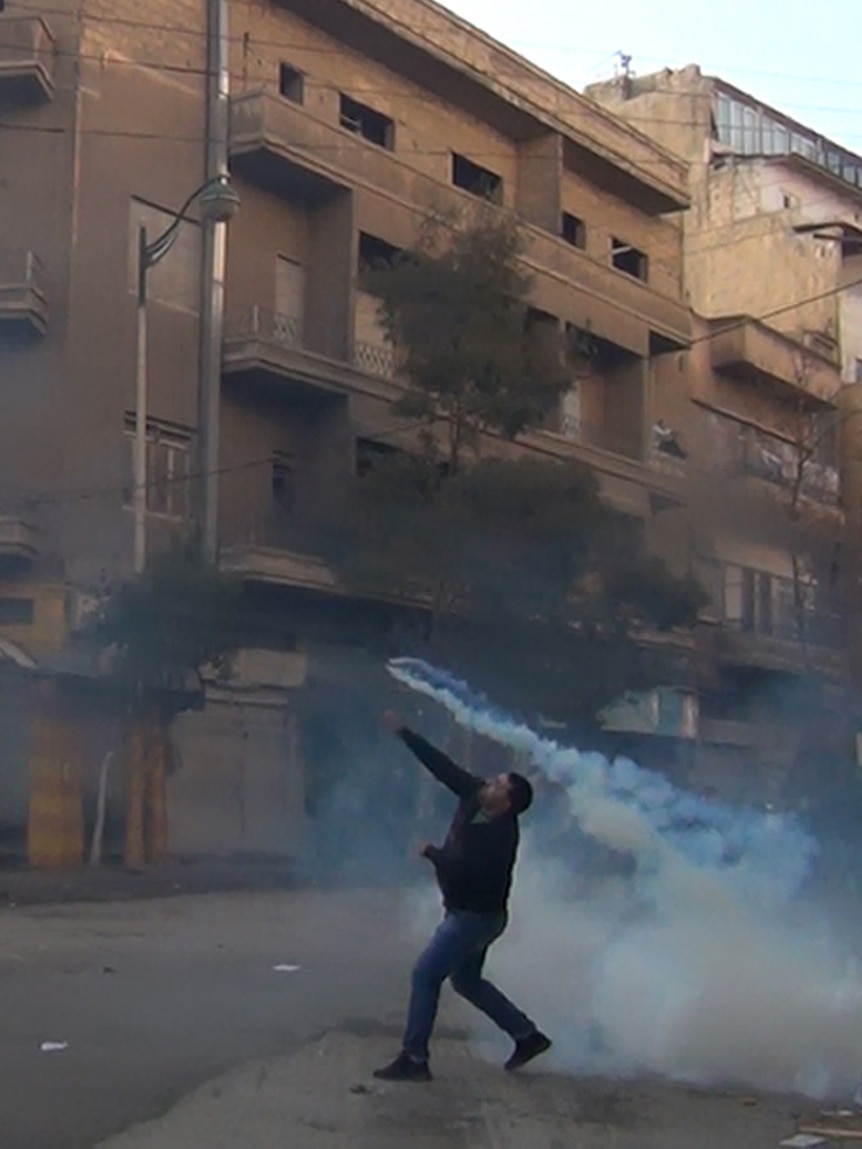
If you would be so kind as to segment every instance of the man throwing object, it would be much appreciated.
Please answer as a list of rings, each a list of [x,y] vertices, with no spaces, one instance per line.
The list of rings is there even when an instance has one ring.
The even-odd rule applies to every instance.
[[[402,1051],[392,1063],[374,1073],[377,1078],[390,1081],[430,1082],[429,1047],[443,982],[449,977],[453,988],[512,1038],[516,1046],[504,1068],[515,1071],[551,1047],[551,1041],[482,974],[488,949],[505,931],[508,920],[507,906],[519,841],[518,817],[528,809],[534,795],[529,781],[518,773],[504,773],[487,781],[468,773],[389,712],[383,720],[439,782],[453,792],[460,800],[443,847],[426,846],[421,854],[433,864],[444,901],[445,917],[415,967]]]

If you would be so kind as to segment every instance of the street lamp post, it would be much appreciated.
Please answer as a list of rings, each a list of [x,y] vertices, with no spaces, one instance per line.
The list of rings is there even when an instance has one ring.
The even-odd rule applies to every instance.
[[[136,573],[142,572],[146,562],[146,523],[148,480],[147,458],[148,386],[147,361],[148,328],[147,305],[147,280],[149,271],[164,258],[173,247],[187,212],[194,202],[198,200],[203,220],[214,223],[225,223],[233,217],[239,205],[239,195],[226,175],[207,181],[190,195],[166,230],[154,240],[150,241],[145,225],[140,226],[138,237],[137,311],[136,394],[133,464],[134,568]]]

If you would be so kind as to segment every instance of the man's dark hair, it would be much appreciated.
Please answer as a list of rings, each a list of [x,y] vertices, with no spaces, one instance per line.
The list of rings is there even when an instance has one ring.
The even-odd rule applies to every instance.
[[[532,785],[523,775],[514,772],[509,774],[511,811],[517,816],[527,811],[533,802],[534,793]]]

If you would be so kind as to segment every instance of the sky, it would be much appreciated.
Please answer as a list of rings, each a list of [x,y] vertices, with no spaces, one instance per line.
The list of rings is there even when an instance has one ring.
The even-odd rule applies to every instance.
[[[862,7],[857,0],[718,0],[597,0],[587,3],[570,0],[442,0],[448,8],[576,88],[613,76],[616,52],[631,54],[633,73],[643,75],[663,68],[698,63],[706,74],[717,75],[856,152],[862,154]]]

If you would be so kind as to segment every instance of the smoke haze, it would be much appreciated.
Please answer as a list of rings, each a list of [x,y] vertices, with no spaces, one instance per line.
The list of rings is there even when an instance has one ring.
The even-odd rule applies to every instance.
[[[416,660],[395,660],[388,668],[401,683],[442,704],[459,723],[517,751],[531,762],[534,775],[564,788],[569,811],[581,834],[633,863],[622,876],[584,881],[577,873],[578,855],[549,859],[541,799],[537,804],[533,833],[526,836],[514,895],[512,927],[491,956],[493,975],[554,1036],[557,1067],[582,1072],[629,1074],[654,1072],[699,1084],[745,1085],[760,1089],[803,1092],[819,1099],[852,1095],[862,1067],[862,974],[852,948],[834,934],[824,914],[804,897],[805,886],[818,846],[794,816],[728,806],[673,787],[666,779],[622,758],[614,761],[561,746],[501,714],[459,681]],[[420,906],[423,928],[433,910],[425,899]],[[485,1041],[488,1031],[480,1021],[476,1029]]]

